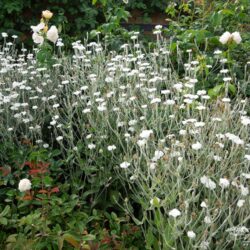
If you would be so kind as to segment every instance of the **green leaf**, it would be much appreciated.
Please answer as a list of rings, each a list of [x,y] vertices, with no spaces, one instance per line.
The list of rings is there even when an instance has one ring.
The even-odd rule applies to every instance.
[[[8,205],[6,206],[5,206],[4,210],[0,213],[0,217],[4,217],[8,214],[10,210],[10,206]]]
[[[208,95],[213,98],[218,97],[220,95],[224,88],[224,84],[219,84],[221,85],[218,85],[213,88],[208,90]]]
[[[229,90],[232,95],[235,95],[237,90],[236,88],[233,84],[229,84],[228,86]]]
[[[58,242],[58,249],[61,250],[63,249],[64,241],[64,237],[60,237],[60,235],[57,240]]]
[[[0,219],[0,224],[5,225],[9,224],[8,223],[8,222],[7,218],[3,217],[1,218]]]
[[[97,239],[96,238],[96,236],[91,234],[87,234],[89,235],[84,235],[82,238],[83,241],[89,241]]]
[[[52,185],[53,179],[51,177],[47,176],[45,176],[43,180],[45,185],[46,187],[47,185],[47,187]]]
[[[70,245],[75,247],[75,248],[79,249],[80,245],[80,240],[75,236],[69,233],[67,233],[63,235],[64,240],[66,240]]]
[[[11,243],[15,243],[16,241],[17,234],[13,234],[9,235],[6,241],[6,242]]]

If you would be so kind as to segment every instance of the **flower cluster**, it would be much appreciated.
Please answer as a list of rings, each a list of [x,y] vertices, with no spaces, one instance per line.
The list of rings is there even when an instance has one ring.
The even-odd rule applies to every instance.
[[[239,32],[235,32],[231,33],[227,31],[221,35],[219,39],[219,40],[222,44],[226,44],[230,42],[230,41],[234,41],[237,45],[238,44],[242,41],[242,39]]]
[[[43,44],[45,39],[46,39],[54,43],[56,43],[59,37],[58,33],[58,29],[53,24],[49,29],[48,26],[49,20],[52,18],[53,14],[53,13],[48,10],[42,12],[42,16],[41,20],[39,24],[35,26],[31,26],[31,28],[33,32],[32,38],[34,42],[35,43],[41,45]]]

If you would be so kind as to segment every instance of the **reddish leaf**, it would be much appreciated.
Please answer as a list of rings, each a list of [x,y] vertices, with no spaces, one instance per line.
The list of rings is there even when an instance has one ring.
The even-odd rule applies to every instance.
[[[29,174],[32,175],[36,175],[45,173],[48,171],[45,169],[33,169],[29,171]]]
[[[34,198],[30,195],[26,195],[21,199],[24,200],[32,200]]]
[[[2,170],[2,175],[5,176],[6,176],[11,173],[11,168],[7,166],[3,167],[0,167],[1,172]]]
[[[51,189],[50,193],[58,193],[60,191],[58,187],[55,187]]]
[[[28,166],[30,168],[34,168],[35,167],[35,163],[33,162],[27,161],[23,163],[20,167],[21,168],[25,167],[23,166]]]
[[[49,193],[48,192],[47,190],[42,189],[38,191],[38,193],[45,194]]]

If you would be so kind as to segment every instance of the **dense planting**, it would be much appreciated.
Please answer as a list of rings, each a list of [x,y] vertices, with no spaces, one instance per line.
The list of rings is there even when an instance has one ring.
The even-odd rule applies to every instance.
[[[250,237],[249,228],[249,181],[250,177],[249,102],[244,93],[249,83],[249,61],[243,65],[234,61],[233,53],[242,42],[241,34],[236,31],[226,32],[217,38],[218,46],[211,55],[194,49],[182,50],[178,47],[172,51],[172,41],[163,38],[161,25],[155,28],[156,43],[149,48],[143,46],[136,32],[132,32],[128,42],[115,51],[109,50],[104,42],[99,39],[95,42],[77,41],[72,44],[73,56],[64,55],[62,42],[58,37],[57,27],[49,27],[50,12],[44,12],[42,23],[32,27],[34,42],[39,46],[29,53],[24,47],[20,52],[15,49],[15,37],[8,37],[8,33],[2,33],[4,41],[0,48],[0,110],[1,114],[0,133],[1,144],[0,149],[0,245],[7,249],[194,249],[248,249]],[[206,81],[213,79],[213,84],[209,89]],[[240,82],[237,73],[240,67]]]

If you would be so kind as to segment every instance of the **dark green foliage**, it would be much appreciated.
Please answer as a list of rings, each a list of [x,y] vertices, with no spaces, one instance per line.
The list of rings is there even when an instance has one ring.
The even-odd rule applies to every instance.
[[[83,37],[87,31],[97,27],[99,10],[97,7],[92,5],[91,1],[79,0],[69,1],[71,0],[47,0],[43,1],[31,0],[15,0],[11,1],[7,0],[0,0],[0,32],[6,32],[10,34],[16,34],[20,36],[21,42],[32,44],[31,37],[31,31],[30,26],[39,23],[41,16],[41,11],[47,9],[51,10],[54,14],[52,21],[61,31],[61,36],[65,40],[72,41]]]

